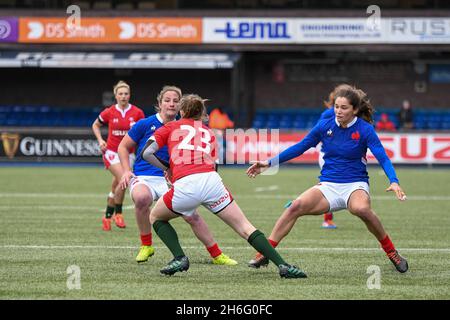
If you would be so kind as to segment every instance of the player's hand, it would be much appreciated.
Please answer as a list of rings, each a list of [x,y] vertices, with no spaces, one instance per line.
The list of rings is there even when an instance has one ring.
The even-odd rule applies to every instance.
[[[250,162],[253,163],[247,170],[247,173],[248,177],[253,178],[257,177],[256,176],[264,171],[269,168],[269,161],[267,160],[263,160],[265,161],[260,161]]]
[[[107,148],[107,144],[106,141],[102,140],[100,142],[99,140],[99,145],[101,150],[103,153],[106,152]]]
[[[391,184],[386,190],[386,192],[390,192],[391,191],[395,192],[395,193],[397,197],[400,201],[404,201],[407,199],[406,195],[402,189],[399,185],[400,184],[395,183],[391,183]]]
[[[164,176],[166,180],[169,187],[170,189],[172,186],[172,171],[169,169],[168,169],[164,171]]]
[[[122,190],[124,190],[129,186],[130,182],[131,179],[135,177],[135,175],[130,171],[126,171],[122,176],[121,181],[120,179],[119,185]]]

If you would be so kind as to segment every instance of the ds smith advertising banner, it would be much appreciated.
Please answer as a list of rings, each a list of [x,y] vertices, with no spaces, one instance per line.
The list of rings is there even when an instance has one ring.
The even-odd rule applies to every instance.
[[[386,134],[380,133],[379,136],[388,156],[393,163],[402,164],[450,164],[450,134],[409,134],[405,133],[391,134]],[[300,141],[306,134],[306,132],[288,133],[278,133],[258,134],[241,132],[238,134],[227,134],[226,155],[225,163],[233,164],[231,163],[239,164],[248,163],[252,160],[264,160],[274,156]],[[319,148],[311,148],[301,156],[291,160],[290,163],[301,163],[318,164]],[[367,158],[369,163],[377,163],[377,161],[371,152],[368,149]]]
[[[117,18],[80,18],[80,24],[77,28],[64,17],[24,17],[20,18],[0,18],[0,42],[43,43],[131,43],[202,44],[222,44],[226,43],[233,44],[368,44],[373,43],[396,44],[450,44],[450,18],[404,18],[400,17],[394,18],[294,18],[272,17],[266,18],[250,17],[246,18],[226,17],[184,18],[172,17],[150,18],[121,17]]]
[[[81,18],[79,27],[67,23],[67,19],[61,18],[27,17],[29,18],[19,18],[19,42],[26,43],[193,43],[201,43],[202,35],[202,25],[201,18],[129,18],[125,17],[121,18]]]

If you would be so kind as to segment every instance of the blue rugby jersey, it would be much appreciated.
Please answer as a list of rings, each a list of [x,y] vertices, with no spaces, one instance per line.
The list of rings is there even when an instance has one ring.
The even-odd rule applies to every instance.
[[[367,162],[366,158],[367,148],[369,148],[376,158],[382,167],[390,182],[399,182],[392,164],[385,151],[372,125],[369,123],[357,117],[349,124],[347,128],[341,128],[335,117],[319,121],[303,140],[287,149],[278,155],[269,160],[270,165],[274,165],[278,161],[280,164],[294,158],[298,157],[310,148],[314,147],[320,142],[322,142],[322,151],[324,154],[324,164],[319,177],[320,181],[324,181],[336,183],[348,183],[362,181],[369,182],[369,177],[367,171]]]
[[[157,129],[163,126],[163,121],[158,113],[147,118],[141,120],[134,124],[128,132],[128,134],[133,141],[137,144],[136,159],[133,169],[133,173],[138,176],[140,175],[151,176],[165,176],[162,170],[152,165],[146,161],[141,158],[140,154],[147,141],[154,133]],[[156,156],[161,159],[169,162],[169,157],[168,150],[167,146],[165,146],[156,152]]]

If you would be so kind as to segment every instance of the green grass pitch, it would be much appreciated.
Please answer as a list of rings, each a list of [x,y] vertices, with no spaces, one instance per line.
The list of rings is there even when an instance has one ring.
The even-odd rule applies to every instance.
[[[138,265],[134,260],[139,244],[139,236],[130,199],[127,193],[124,213],[128,228],[121,230],[113,226],[112,232],[102,232],[101,222],[111,179],[110,174],[99,167],[79,168],[63,167],[0,167],[0,299],[247,299],[450,299],[450,169],[403,168],[396,170],[409,200],[403,203],[396,201],[393,194],[386,194],[387,180],[379,167],[370,167],[372,204],[398,249],[409,261],[411,271],[400,275],[381,251],[377,242],[359,219],[344,211],[334,214],[338,230],[320,230],[321,217],[306,217],[299,220],[289,235],[280,245],[279,250],[288,262],[298,265],[308,273],[308,279],[281,279],[274,265],[258,270],[247,268],[247,262],[254,254],[254,250],[219,219],[202,208],[201,211],[223,251],[238,261],[239,265],[234,267],[214,266],[207,252],[195,237],[186,223],[180,219],[172,222],[191,261],[190,271],[168,277],[158,272],[171,258],[170,253],[154,233],[155,255],[146,263]],[[314,184],[318,174],[318,168],[284,167],[275,176],[260,176],[254,180],[248,179],[243,168],[221,168],[224,181],[251,222],[268,236],[285,203]],[[67,268],[72,265],[80,267],[80,289],[69,289]],[[367,283],[372,274],[367,272],[372,265],[380,267],[380,289],[369,289]]]

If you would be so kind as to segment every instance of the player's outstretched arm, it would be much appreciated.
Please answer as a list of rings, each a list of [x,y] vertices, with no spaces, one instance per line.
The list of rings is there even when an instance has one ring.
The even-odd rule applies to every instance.
[[[264,171],[269,168],[269,161],[267,160],[263,161],[257,161],[252,164],[247,170],[247,173],[248,177],[253,178],[257,177],[256,176]]]
[[[386,190],[386,192],[391,192],[389,191],[395,192],[395,193],[397,197],[400,201],[404,201],[407,199],[406,195],[400,186],[400,185],[394,182],[395,183],[391,183],[389,187]]]

